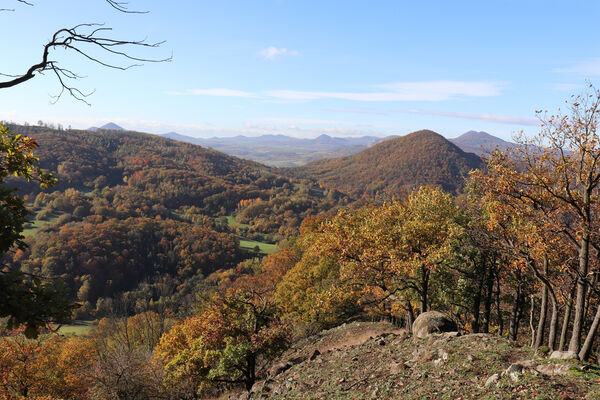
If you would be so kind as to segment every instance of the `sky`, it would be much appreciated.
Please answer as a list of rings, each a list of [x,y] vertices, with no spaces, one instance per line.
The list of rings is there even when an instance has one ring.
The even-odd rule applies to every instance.
[[[83,76],[72,84],[84,92],[94,92],[83,103],[65,94],[55,103],[52,96],[61,92],[56,77],[49,72],[9,89],[0,89],[0,119],[19,123],[43,121],[83,129],[112,121],[127,129],[156,133],[176,132],[195,137],[278,134],[312,138],[325,133],[333,136],[402,135],[420,129],[431,129],[451,138],[470,130],[482,130],[505,139],[522,130],[533,135],[539,128],[536,110],[558,111],[573,94],[582,93],[587,83],[600,84],[600,44],[597,27],[600,1],[400,1],[256,0],[252,1],[152,0],[129,0],[129,9],[149,12],[141,14],[120,14],[103,0],[31,0],[31,6],[12,0],[1,0],[0,7],[15,9],[0,12],[2,28],[0,73],[19,74],[40,60],[42,47],[56,30],[84,23],[103,23],[113,29],[104,34],[114,39],[165,42],[156,48],[129,48],[127,54],[148,59],[173,58],[170,62],[147,62],[124,71],[104,67],[74,52],[57,49],[50,56],[61,66]],[[84,49],[92,58],[124,67],[132,63],[93,48]]]

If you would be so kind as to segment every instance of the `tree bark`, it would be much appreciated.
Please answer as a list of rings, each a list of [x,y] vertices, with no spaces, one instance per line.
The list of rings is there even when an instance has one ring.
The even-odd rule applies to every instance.
[[[558,318],[559,308],[557,299],[555,293],[551,292],[550,298],[552,305],[552,311],[549,331],[548,340],[548,346],[550,350],[555,350],[556,335],[558,324]]]
[[[499,335],[503,337],[504,324],[500,300],[501,294],[500,277],[498,273],[496,279],[496,305],[497,309],[498,327]]]
[[[429,277],[430,271],[425,265],[421,265],[421,283],[420,302],[421,300],[420,309],[420,313],[427,312],[428,292]]]
[[[575,313],[570,341],[569,344],[568,351],[579,353],[580,349],[583,326],[584,322],[585,300],[587,289],[587,283],[585,279],[588,273],[589,251],[590,232],[584,231],[580,242],[578,274],[577,279],[577,288],[575,304]]]
[[[596,312],[592,323],[589,330],[585,341],[578,355],[581,361],[586,361],[588,358],[592,348],[595,337],[597,332],[598,326],[600,323],[600,305]]]
[[[547,258],[544,258],[544,273],[546,279],[542,280],[543,285],[541,297],[540,314],[537,330],[534,343],[534,349],[538,349],[542,344],[545,333],[546,320],[547,316],[548,295],[549,289],[548,290],[549,283],[547,279],[549,271],[549,265]]]
[[[558,350],[563,351],[565,347],[566,343],[566,339],[573,306],[573,298],[575,294],[576,286],[576,282],[572,287],[570,292],[563,318],[563,321],[561,329],[561,334],[559,342]]]
[[[486,294],[484,302],[484,319],[482,328],[482,332],[489,333],[490,320],[491,316],[491,311],[493,299],[493,290],[494,278],[491,266],[486,277]]]
[[[516,288],[516,291],[513,303],[513,306],[511,314],[509,329],[509,339],[516,342],[518,335],[518,329],[520,320],[521,308],[521,304],[522,302],[521,297],[522,295],[521,284],[519,283]]]

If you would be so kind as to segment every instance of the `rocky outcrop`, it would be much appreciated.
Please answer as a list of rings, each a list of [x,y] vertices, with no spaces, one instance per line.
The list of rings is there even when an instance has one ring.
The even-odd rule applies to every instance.
[[[413,335],[420,338],[423,338],[435,333],[452,332],[456,332],[458,329],[456,322],[447,315],[443,313],[435,311],[429,311],[431,312],[426,312],[419,315],[414,322],[412,327]]]

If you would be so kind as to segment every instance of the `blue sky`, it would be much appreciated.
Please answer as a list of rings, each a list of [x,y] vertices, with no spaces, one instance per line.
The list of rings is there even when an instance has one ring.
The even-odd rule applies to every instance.
[[[112,37],[167,42],[158,49],[132,49],[133,54],[157,59],[173,55],[173,61],[119,71],[102,68],[74,54],[57,51],[53,57],[62,65],[86,76],[76,87],[93,92],[88,105],[65,96],[54,105],[50,96],[60,91],[55,78],[49,74],[0,92],[0,118],[18,122],[42,120],[82,128],[113,121],[126,128],[158,133],[173,131],[193,136],[219,136],[273,134],[313,137],[323,133],[338,136],[404,134],[427,127],[451,138],[469,130],[483,130],[507,139],[516,131],[536,132],[535,109],[557,110],[569,96],[584,89],[586,79],[596,84],[600,79],[600,45],[597,27],[600,1],[284,1],[153,1],[130,0],[130,8],[148,10],[149,14],[120,14],[101,0],[33,0],[34,7],[3,0],[2,6],[16,10],[0,13],[4,33],[0,46],[3,55],[0,72],[16,75],[40,59],[41,47],[56,29],[84,22],[100,22],[113,28]]]

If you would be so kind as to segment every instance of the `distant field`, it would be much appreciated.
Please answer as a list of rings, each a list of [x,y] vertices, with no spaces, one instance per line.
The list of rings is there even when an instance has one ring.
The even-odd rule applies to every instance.
[[[272,254],[277,252],[277,245],[273,244],[270,244],[262,242],[248,240],[240,238],[240,248],[247,250],[253,250],[257,246],[258,246],[262,254]]]
[[[93,321],[85,320],[77,320],[70,324],[61,326],[57,333],[62,335],[66,335],[77,336],[84,335],[91,331],[93,327]]]
[[[30,236],[34,234],[41,228],[46,224],[50,224],[54,222],[58,219],[60,215],[54,215],[49,218],[45,220],[34,220],[27,224],[25,229],[23,231],[23,235],[26,236]]]
[[[246,228],[250,226],[247,224],[243,224],[239,223],[236,221],[234,216],[228,215],[230,216],[226,216],[228,226],[231,227],[235,227]]]

